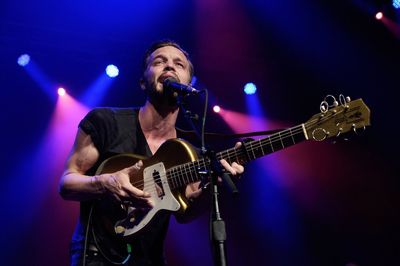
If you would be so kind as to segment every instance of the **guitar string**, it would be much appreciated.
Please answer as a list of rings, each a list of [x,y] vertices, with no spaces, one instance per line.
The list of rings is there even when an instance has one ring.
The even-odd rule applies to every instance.
[[[173,189],[178,187],[182,187],[186,183],[191,183],[197,181],[197,176],[194,180],[192,175],[197,175],[197,171],[193,171],[193,167],[196,162],[200,168],[208,166],[204,159],[199,160],[194,162],[190,162],[171,168],[166,171],[166,175],[161,176],[160,178],[168,176],[167,180],[171,180],[173,185]],[[301,126],[297,126],[292,129],[284,130],[288,133],[282,133],[281,131],[280,137],[278,136],[274,138],[273,137],[257,141],[251,145],[250,149],[254,150],[263,146],[267,143],[272,144],[278,140],[281,141],[282,137],[292,136],[299,133],[303,131],[302,128],[294,129]],[[243,150],[234,148],[218,153],[217,156],[223,157],[222,154],[225,153],[226,157],[230,157],[226,160],[230,160],[230,158],[233,155],[238,158],[243,158],[245,154]],[[156,188],[152,189],[149,189],[149,186],[154,186],[154,183],[148,183],[148,185],[144,184],[144,180],[140,180],[132,184],[135,185],[143,185],[145,190],[149,192],[153,192],[157,190]],[[181,177],[185,175],[190,177],[186,178],[192,182],[179,182],[178,177]]]
[[[178,187],[182,187],[186,183],[192,183],[190,182],[179,182],[178,178],[184,176],[182,175],[190,176],[193,182],[198,181],[193,179],[193,174],[198,174],[193,169],[190,164],[194,164],[194,162],[190,162],[174,167],[167,170],[165,175],[159,177],[163,178],[168,175],[167,179],[173,182],[173,189]],[[254,149],[260,148],[268,144],[272,145],[274,143],[280,141],[284,138],[297,134],[303,131],[301,124],[292,128],[290,128],[273,135],[269,138],[262,139],[258,141],[250,142],[254,145],[250,145],[253,153]],[[153,183],[149,183],[145,184],[143,180],[139,180],[132,185],[136,186],[143,186],[143,189],[150,193],[156,191],[157,189]],[[217,153],[217,156],[226,153],[226,156],[230,158],[232,154],[236,157],[242,157],[245,155],[243,150],[236,151],[236,148],[232,148],[223,152]],[[201,168],[207,166],[204,159],[199,159],[201,160],[196,161]],[[312,120],[304,124],[312,124]],[[154,190],[148,187],[154,186]],[[180,183],[184,183],[181,186]]]
[[[169,176],[169,180],[175,180],[177,176],[178,177],[184,175],[189,175],[187,174],[193,175],[193,170],[192,170],[195,163],[197,163],[200,168],[204,167],[208,165],[204,158],[194,162],[190,162],[180,165],[174,167],[167,170],[167,175]],[[221,152],[216,155],[221,158],[223,154],[230,158],[232,155],[236,155],[234,157],[242,158],[245,154],[243,150],[234,148],[231,148],[231,149]],[[143,185],[143,180],[139,180],[131,184],[135,185]],[[254,149],[254,147],[261,146],[263,146],[259,144],[255,144],[257,145],[252,145],[251,149]],[[281,136],[291,135],[289,134],[281,134]],[[268,141],[262,140],[260,141],[264,142]],[[144,190],[146,187],[146,185],[144,185]],[[300,129],[296,131],[300,132]],[[191,181],[195,181],[197,180],[193,180]],[[176,183],[177,185],[177,182],[173,182]]]
[[[194,162],[190,162],[168,169],[164,175],[159,178],[163,178],[168,175],[167,180],[172,181],[172,189],[179,187],[182,187],[186,183],[190,183],[194,182],[198,180],[197,172],[192,170],[195,163],[197,163],[199,167],[204,167],[208,166],[204,159],[199,160]],[[282,137],[286,137],[297,133],[302,132],[302,128],[300,129],[287,130],[288,132],[284,134],[282,132],[280,137],[278,136],[274,138],[269,138],[257,141],[249,148],[253,150],[259,148],[267,144],[272,145],[274,142],[281,141],[281,137]],[[218,153],[217,156],[224,153],[228,158],[229,161],[232,156],[239,158],[243,158],[246,153],[242,150],[240,148],[238,152],[236,148],[232,148],[226,151]],[[139,180],[132,185],[143,185],[143,189],[150,193],[156,191],[157,189],[153,183],[149,183],[145,184],[143,180]],[[182,176],[187,176],[187,182],[180,180]],[[150,189],[152,185],[155,189]],[[197,176],[194,179],[193,175]],[[291,135],[290,130],[292,133]]]
[[[173,189],[185,185],[186,181],[181,185],[178,179],[184,175],[188,175],[192,177],[198,173],[193,170],[194,163],[197,163],[199,167],[206,167],[207,165],[204,158],[197,161],[187,163],[170,168],[165,173],[162,177],[168,176],[166,181],[172,181],[174,186]],[[259,149],[263,151],[262,147],[269,144],[272,145],[277,142],[281,142],[285,138],[295,135],[303,131],[302,124],[290,128],[274,134],[267,138],[262,139],[250,142],[251,144],[249,148],[254,155],[254,150]],[[240,148],[238,152],[236,148],[231,148],[225,151],[217,153],[217,157],[219,155],[225,154],[228,160],[232,157],[243,157],[246,155]],[[305,127],[307,128],[318,123],[323,122],[332,118],[333,117],[318,117],[304,123]],[[137,186],[143,186],[143,189],[149,192],[153,192],[156,191],[156,187],[154,190],[149,190],[149,186],[153,186],[152,182],[145,185],[143,180],[139,180],[131,184]],[[344,109],[336,113],[336,116],[344,111]],[[191,178],[193,182],[198,180]]]
[[[203,158],[199,160],[194,162],[190,162],[177,166],[171,168],[166,171],[168,174],[167,175],[169,180],[175,181],[174,184],[182,183],[176,180],[177,177],[181,177],[183,175],[188,175],[192,176],[194,171],[195,175],[196,173],[192,168],[192,164],[197,163],[199,167],[205,167],[208,165]],[[292,136],[299,133],[303,131],[300,125],[280,132],[280,137],[278,136],[264,139],[257,141],[253,141],[258,143],[251,145],[251,149],[259,148],[263,146],[267,143],[273,144],[274,142],[281,141],[282,137]],[[231,157],[243,158],[245,154],[243,150],[235,148],[231,148],[223,152],[217,153],[217,156],[220,155],[219,157],[223,158],[222,153],[226,154],[226,157],[230,157],[226,160],[230,160]],[[138,180],[137,182],[133,183],[133,185],[143,185],[143,180]],[[194,182],[198,180],[196,180],[190,180]],[[184,169],[178,169],[182,167]],[[187,182],[185,182],[181,185],[183,185]],[[147,187],[144,185],[144,189]],[[285,131],[288,132],[281,133]],[[152,184],[148,184],[151,186]],[[180,187],[179,186],[174,187]]]

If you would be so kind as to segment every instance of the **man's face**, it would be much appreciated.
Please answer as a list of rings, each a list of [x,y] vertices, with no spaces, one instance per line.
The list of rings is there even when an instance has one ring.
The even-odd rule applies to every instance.
[[[171,95],[167,95],[163,87],[163,81],[167,78],[172,77],[180,83],[186,84],[190,84],[190,78],[189,63],[185,55],[178,49],[172,46],[165,46],[154,51],[149,57],[147,67],[144,73],[142,84],[142,88],[144,87],[148,92],[149,97],[151,101],[154,100],[165,102],[165,101],[170,102],[171,98]],[[171,103],[176,104],[176,100]]]

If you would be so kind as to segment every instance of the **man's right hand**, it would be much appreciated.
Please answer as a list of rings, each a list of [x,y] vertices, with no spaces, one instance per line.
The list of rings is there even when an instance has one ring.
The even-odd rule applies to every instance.
[[[132,166],[125,168],[117,172],[109,174],[104,174],[97,176],[93,176],[93,182],[100,185],[105,191],[107,193],[118,201],[121,202],[128,202],[136,207],[149,208],[154,206],[153,202],[151,200],[151,196],[149,193],[139,189],[130,183],[130,176],[134,175],[140,170],[144,163],[140,160]]]

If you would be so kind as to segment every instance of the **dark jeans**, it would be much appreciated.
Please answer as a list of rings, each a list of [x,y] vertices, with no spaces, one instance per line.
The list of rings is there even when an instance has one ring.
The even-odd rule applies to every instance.
[[[110,263],[105,259],[103,257],[99,252],[90,250],[87,250],[86,255],[86,266],[109,266],[116,265]],[[71,266],[82,266],[83,264],[83,254],[79,251],[75,252],[71,252],[71,257],[70,255],[71,261]]]
[[[97,251],[95,251],[88,249],[86,253],[86,262],[85,266],[105,266],[124,265],[129,266],[127,265],[138,266],[166,266],[165,260],[163,259],[156,261],[150,262],[149,260],[143,259],[139,259],[137,258],[134,263],[133,259],[129,260],[128,261],[127,263],[123,264],[115,264],[111,263],[107,260]],[[83,255],[81,251],[80,250],[78,251],[71,251],[70,257],[71,259],[71,266],[82,266],[83,264]],[[123,262],[121,261],[123,260],[119,261],[117,262]]]
[[[93,250],[89,248],[86,252],[86,259],[85,266],[104,266],[125,265],[129,265],[128,262],[123,264],[122,265],[122,260],[116,262],[118,263],[114,264],[110,262],[101,255],[100,252]],[[82,266],[83,264],[83,254],[81,250],[73,251],[71,249],[71,266]]]

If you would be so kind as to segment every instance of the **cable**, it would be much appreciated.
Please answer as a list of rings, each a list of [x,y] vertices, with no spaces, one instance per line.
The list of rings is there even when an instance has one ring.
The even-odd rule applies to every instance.
[[[201,142],[202,148],[201,148],[204,153],[205,151],[205,125],[207,112],[208,104],[208,89],[205,89],[205,99],[204,110],[202,119],[201,130]]]
[[[121,262],[116,262],[108,258],[102,250],[99,245],[94,231],[94,227],[92,226],[91,225],[93,211],[94,207],[94,203],[93,202],[90,208],[88,219],[85,235],[84,249],[83,258],[83,266],[86,266],[86,255],[88,248],[87,249],[88,242],[88,238],[90,227],[91,227],[92,234],[95,245],[98,250],[103,257],[109,262],[115,265],[123,265],[130,259],[132,251],[132,247],[128,242],[127,245],[127,252],[128,254],[126,258]]]
[[[91,217],[92,215],[93,207],[94,203],[92,203],[90,209],[89,213],[88,220],[85,232],[84,250],[83,255],[83,266],[86,266],[86,256],[88,240],[88,236],[90,224]]]

